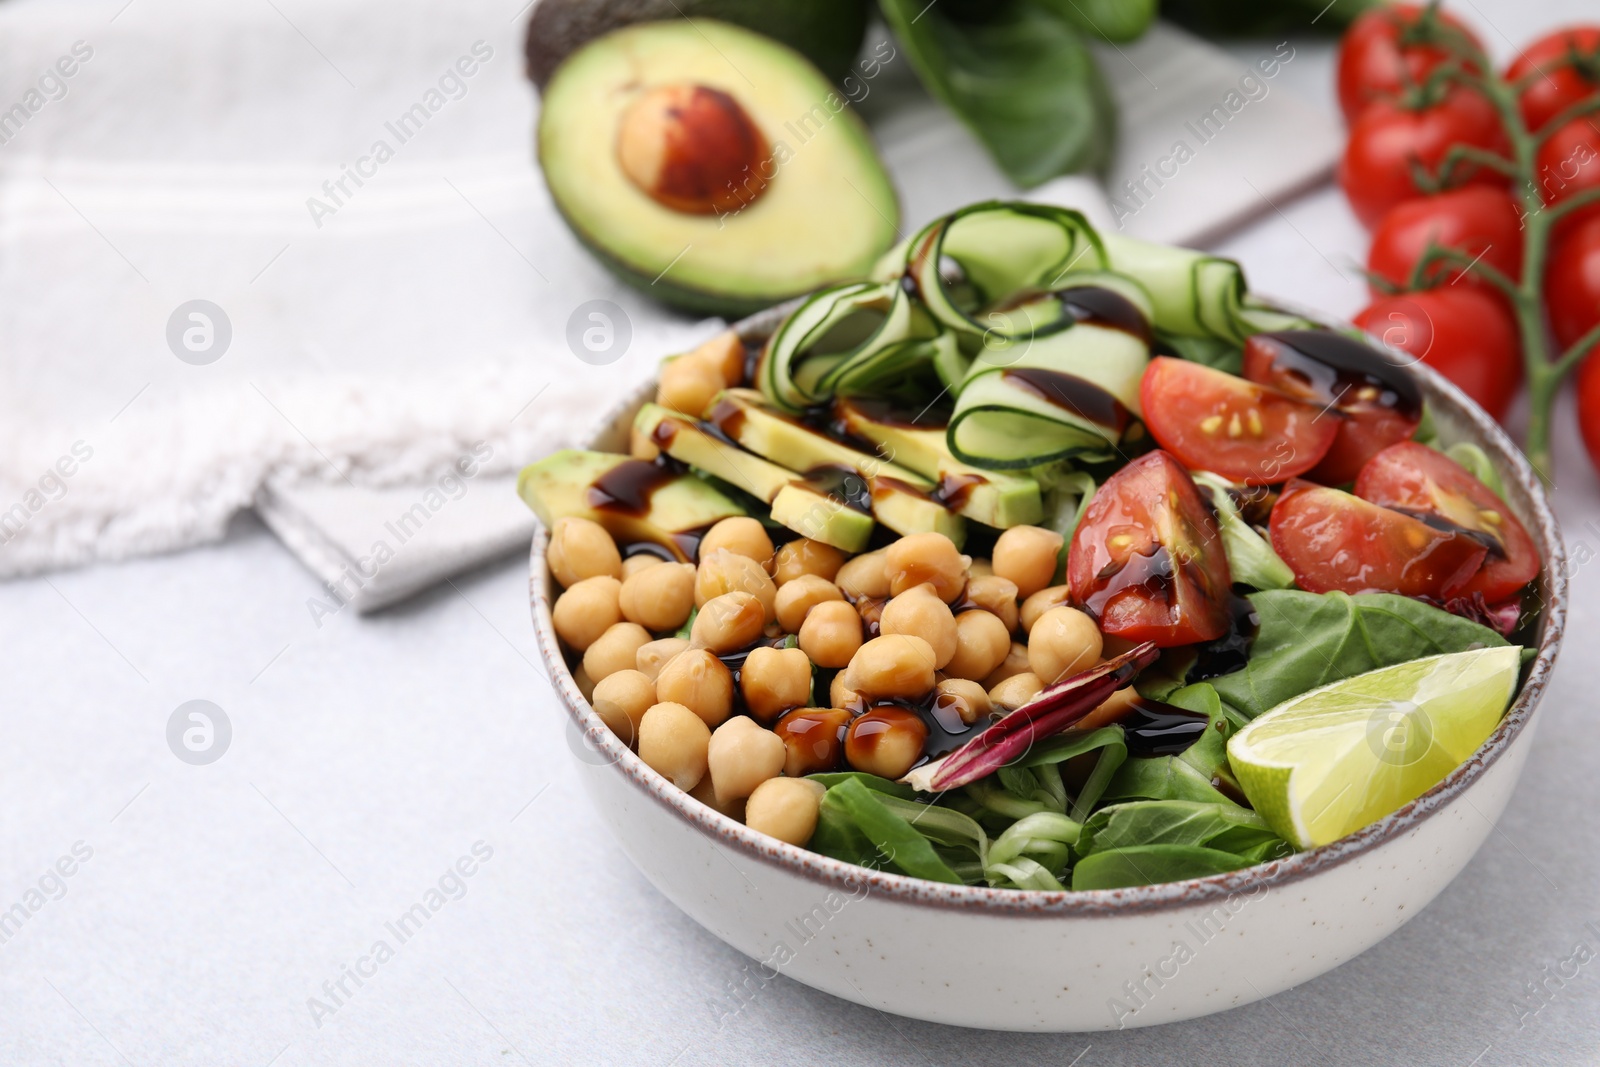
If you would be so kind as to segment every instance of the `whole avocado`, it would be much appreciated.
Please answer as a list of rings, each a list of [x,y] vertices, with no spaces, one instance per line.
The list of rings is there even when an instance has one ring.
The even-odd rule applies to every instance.
[[[541,91],[562,59],[592,39],[625,25],[684,17],[717,19],[767,35],[801,52],[836,84],[847,75],[861,46],[869,16],[868,0],[539,0],[530,19],[525,49],[527,75]]]

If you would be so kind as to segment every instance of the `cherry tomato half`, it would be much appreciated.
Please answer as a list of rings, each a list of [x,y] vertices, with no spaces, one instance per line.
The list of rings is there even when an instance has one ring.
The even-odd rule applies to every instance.
[[[1326,407],[1295,399],[1275,389],[1188,360],[1156,356],[1144,371],[1140,393],[1145,422],[1155,440],[1190,468],[1210,471],[1244,485],[1265,485],[1284,481],[1313,468],[1325,456],[1339,431],[1342,416]]]
[[[1578,220],[1576,225],[1558,234],[1552,245],[1545,278],[1545,299],[1553,334],[1564,348],[1576,343],[1583,334],[1600,322],[1600,214]]]
[[[1397,101],[1379,100],[1368,105],[1352,127],[1338,173],[1339,181],[1357,217],[1371,230],[1394,205],[1425,194],[1415,183],[1414,168],[1418,166],[1435,176],[1451,145],[1470,145],[1503,156],[1507,150],[1507,140],[1494,107],[1478,93],[1458,86],[1447,89],[1436,102],[1413,107]],[[1455,166],[1449,179],[1452,187],[1480,184],[1506,186],[1506,176],[1490,169],[1468,164]]]
[[[1524,47],[1506,71],[1506,80],[1514,81],[1533,75],[1520,97],[1520,109],[1530,130],[1536,131],[1563,109],[1600,91],[1600,26],[1574,26],[1545,35]]]
[[[1362,470],[1355,484],[1355,494],[1363,499],[1417,517],[1431,525],[1457,528],[1482,543],[1488,553],[1480,570],[1452,594],[1466,597],[1480,592],[1488,603],[1502,602],[1537,576],[1541,559],[1526,529],[1494,491],[1443,453],[1416,442],[1398,443],[1375,456]]]
[[[1391,98],[1410,86],[1421,84],[1431,71],[1450,58],[1449,39],[1468,42],[1481,53],[1481,42],[1464,24],[1445,12],[1435,12],[1424,18],[1424,7],[1410,3],[1378,7],[1360,16],[1347,29],[1340,44],[1337,68],[1338,94],[1341,108],[1347,120],[1353,123],[1362,110],[1375,99]]]
[[[1430,244],[1460,251],[1468,257],[1495,268],[1513,280],[1520,278],[1523,255],[1522,221],[1516,204],[1505,190],[1490,186],[1470,186],[1400,203],[1385,214],[1374,233],[1367,264],[1371,273],[1402,289],[1410,289],[1413,270]],[[1428,273],[1443,283],[1490,285],[1473,274],[1438,262]],[[1376,285],[1372,286],[1373,295],[1384,295]]]
[[[1356,316],[1353,323],[1392,346],[1407,351],[1445,376],[1496,419],[1502,420],[1522,383],[1523,367],[1516,324],[1502,299],[1479,288],[1460,284],[1379,298]]]
[[[1344,416],[1331,447],[1309,476],[1328,485],[1351,482],[1367,460],[1390,444],[1409,438],[1421,421],[1422,395],[1411,375],[1365,343],[1330,331],[1287,331],[1251,336],[1244,344],[1243,377],[1320,407],[1329,407]]]
[[[1297,479],[1289,483],[1272,510],[1268,526],[1273,548],[1293,572],[1298,586],[1312,592],[1385,592],[1440,599],[1455,595],[1476,572],[1487,554],[1483,544],[1466,534],[1436,529],[1420,520],[1338,490]]]
[[[1158,450],[1136,459],[1111,476],[1097,491],[1071,539],[1066,574],[1072,600],[1095,618],[1103,632],[1137,642],[1149,640],[1164,648],[1213,640],[1228,632],[1231,577],[1215,517],[1184,467],[1168,453]]]

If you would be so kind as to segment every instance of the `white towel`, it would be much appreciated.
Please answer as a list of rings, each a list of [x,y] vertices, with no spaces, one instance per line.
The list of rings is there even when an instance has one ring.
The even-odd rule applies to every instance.
[[[717,327],[668,312],[615,281],[576,244],[554,213],[530,151],[537,98],[521,73],[525,9],[490,0],[279,0],[255,5],[198,0],[12,0],[0,6],[0,576],[178,548],[220,538],[231,515],[252,504],[330,589],[328,603],[369,611],[525,541],[530,520],[508,486],[518,466],[576,437],[627,382]],[[1270,164],[1288,122],[1300,147],[1274,174],[1251,163],[1251,181],[1264,197],[1277,197],[1328,168],[1332,152],[1317,139],[1334,124],[1275,90],[1257,100],[1124,225],[1142,236],[1188,239],[1237,219],[1255,195],[1220,197],[1216,168],[1257,142]],[[889,65],[864,106],[902,193],[907,228],[971,199],[1015,194],[964,129],[919,92],[904,59]],[[1241,74],[1227,58],[1165,27],[1137,45],[1100,51],[1126,111],[1118,169],[1136,177],[1150,153]],[[577,358],[566,342],[569,318],[589,300],[612,300],[628,316],[632,343],[617,361],[598,367]],[[1069,178],[1032,194],[1077,205],[1115,226],[1095,185]],[[388,525],[422,501],[427,531],[398,542]],[[1167,108],[1151,102],[1163,80],[1179,95]]]

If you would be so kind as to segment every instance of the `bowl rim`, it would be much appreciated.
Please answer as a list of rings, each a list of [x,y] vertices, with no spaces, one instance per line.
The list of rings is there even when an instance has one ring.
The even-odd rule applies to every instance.
[[[858,894],[862,889],[913,905],[988,914],[1099,917],[1179,910],[1294,883],[1339,866],[1407,834],[1462,796],[1523,735],[1548,685],[1566,625],[1567,569],[1564,545],[1545,488],[1527,460],[1496,421],[1438,372],[1369,334],[1368,339],[1417,374],[1430,408],[1464,424],[1503,476],[1514,509],[1519,500],[1541,552],[1540,582],[1544,613],[1536,653],[1526,679],[1499,726],[1478,750],[1429,791],[1381,820],[1339,840],[1277,860],[1214,876],[1119,889],[1043,891],[946,884],[855,865],[778,841],[710,808],[655,772],[606,727],[579,690],[561,652],[551,617],[551,578],[544,560],[549,531],[537,524],[530,550],[530,598],[537,641],[553,687],[588,751],[623,775],[633,786],[695,830],[744,855],[824,887]],[[654,393],[654,379],[642,382],[605,414],[583,443],[588,447],[615,433],[619,423]],[[765,337],[798,301],[789,301],[741,320],[732,326],[747,341]],[[1292,307],[1293,311],[1329,329],[1356,330],[1352,325]]]

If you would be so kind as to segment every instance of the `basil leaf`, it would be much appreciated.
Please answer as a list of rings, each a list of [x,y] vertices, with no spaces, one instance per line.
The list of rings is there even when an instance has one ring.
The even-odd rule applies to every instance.
[[[1108,88],[1074,25],[1060,13],[1032,0],[1015,0],[987,5],[980,18],[960,19],[944,5],[918,0],[880,0],[880,8],[927,90],[949,108],[982,141],[998,165],[1017,184],[1028,189],[1060,174],[1103,169],[1108,165],[1115,129],[1115,110]]]
[[[1272,590],[1255,593],[1249,598],[1261,621],[1249,661],[1243,670],[1209,680],[1222,700],[1250,719],[1308,690],[1375,669],[1431,655],[1507,645],[1506,640],[1491,629],[1413,599],[1392,594],[1317,594],[1296,590]]]
[[[1167,800],[1163,801],[1139,801],[1109,806],[1094,814],[1084,825],[1075,847],[1080,856],[1140,845],[1172,845],[1203,846],[1226,852],[1239,853],[1258,848],[1264,843],[1282,842],[1259,815],[1236,805]]]
[[[1209,876],[1242,868],[1256,862],[1216,849],[1179,845],[1140,845],[1101,852],[1082,859],[1074,866],[1071,882],[1072,890],[1108,889],[1153,884]]]

